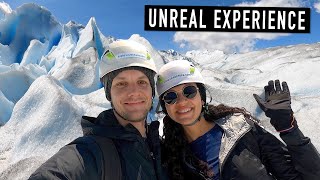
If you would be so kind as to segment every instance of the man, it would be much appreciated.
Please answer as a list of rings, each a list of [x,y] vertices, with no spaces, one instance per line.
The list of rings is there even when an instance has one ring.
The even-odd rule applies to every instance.
[[[99,75],[104,86],[106,97],[111,103],[112,109],[101,112],[97,118],[84,116],[81,123],[83,130],[84,136],[77,139],[64,147],[56,154],[41,166],[31,175],[30,179],[138,179],[146,179],[150,180],[155,179],[163,179],[160,158],[160,142],[158,132],[159,122],[152,122],[147,129],[146,118],[149,111],[152,107],[152,100],[155,94],[155,86],[154,77],[156,73],[156,68],[154,63],[145,47],[138,43],[126,40],[112,42],[107,48],[101,59],[101,63],[99,69]]]

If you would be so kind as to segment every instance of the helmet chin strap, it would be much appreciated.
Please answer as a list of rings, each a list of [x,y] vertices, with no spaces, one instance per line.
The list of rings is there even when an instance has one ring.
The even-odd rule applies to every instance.
[[[200,121],[200,120],[204,113],[202,111],[197,119],[196,119],[192,122],[188,124],[182,125],[185,126],[191,126],[195,124],[199,121]]]
[[[205,113],[208,111],[208,105],[206,102],[202,107],[201,113],[200,114],[198,118],[197,118],[192,122],[188,124],[182,125],[185,126],[191,126],[195,124],[200,121],[201,118],[204,114]]]

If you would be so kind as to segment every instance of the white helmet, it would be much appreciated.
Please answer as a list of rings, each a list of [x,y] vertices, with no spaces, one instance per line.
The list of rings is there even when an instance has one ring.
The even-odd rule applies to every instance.
[[[157,84],[156,82],[157,91],[159,96],[171,88],[181,84],[188,83],[200,83],[205,84],[204,80],[199,70],[190,62],[186,60],[174,60],[162,66],[159,71],[157,78]]]
[[[128,40],[118,40],[120,41],[115,41],[109,44],[106,49],[101,58],[101,60],[99,68],[99,75],[100,79],[107,74],[113,71],[127,67],[137,66],[152,70],[156,73],[157,71],[154,62],[146,48],[142,45],[134,41]]]

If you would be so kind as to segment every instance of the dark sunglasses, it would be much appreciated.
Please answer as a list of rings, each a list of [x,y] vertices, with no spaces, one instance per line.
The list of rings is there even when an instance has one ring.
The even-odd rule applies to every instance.
[[[189,86],[185,86],[181,91],[177,91],[180,92],[182,91],[183,96],[189,99],[191,99],[195,97],[197,95],[198,89],[196,86],[190,85]],[[174,104],[177,102],[178,94],[176,91],[170,91],[165,93],[162,99],[165,103],[169,105]]]

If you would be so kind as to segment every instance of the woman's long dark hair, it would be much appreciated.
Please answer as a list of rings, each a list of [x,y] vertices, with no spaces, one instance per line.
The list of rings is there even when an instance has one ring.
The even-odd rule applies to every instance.
[[[178,180],[188,179],[184,176],[188,173],[184,172],[184,165],[183,161],[185,160],[192,164],[196,168],[199,173],[206,177],[210,177],[210,170],[207,165],[207,164],[201,161],[194,156],[189,147],[187,139],[184,133],[183,127],[178,123],[177,123],[170,118],[165,110],[164,101],[163,103],[162,98],[160,95],[160,102],[163,109],[166,115],[163,120],[164,127],[163,127],[162,160],[163,164],[168,170],[169,175],[170,179]],[[221,104],[216,106],[212,105],[208,105],[208,109],[204,115],[205,120],[209,121],[213,121],[232,114],[237,113],[242,113],[245,117],[249,118],[253,118],[245,109],[234,107],[229,107]],[[200,94],[201,98],[205,103],[206,97],[206,90],[204,84],[197,84]]]

